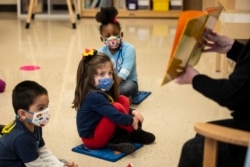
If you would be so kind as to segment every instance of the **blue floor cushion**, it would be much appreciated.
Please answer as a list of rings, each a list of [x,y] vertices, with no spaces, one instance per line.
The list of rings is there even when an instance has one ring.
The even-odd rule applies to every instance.
[[[91,149],[87,148],[84,144],[82,144],[72,148],[73,153],[74,152],[78,152],[77,153],[83,154],[97,158],[109,161],[114,162],[126,156],[127,154],[112,150],[112,149],[106,147],[101,149]],[[135,149],[136,150],[144,146],[143,145],[143,144],[134,143]]]
[[[134,104],[138,105],[139,104],[148,97],[151,93],[152,92],[144,91],[138,91],[137,95],[132,98],[132,104]]]

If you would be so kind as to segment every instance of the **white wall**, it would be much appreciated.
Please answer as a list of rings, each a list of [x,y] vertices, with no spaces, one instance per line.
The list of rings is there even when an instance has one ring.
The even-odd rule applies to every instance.
[[[235,6],[236,10],[250,11],[250,9],[249,0],[238,0],[235,2]]]

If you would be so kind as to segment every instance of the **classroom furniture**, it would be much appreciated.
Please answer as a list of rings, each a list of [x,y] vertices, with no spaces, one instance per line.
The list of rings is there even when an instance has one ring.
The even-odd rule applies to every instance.
[[[234,129],[217,125],[209,123],[203,123],[199,122],[194,125],[194,127],[195,131],[199,134],[205,137],[204,147],[203,162],[203,167],[216,167],[217,157],[217,148],[218,142],[222,142],[226,143],[231,144],[248,147],[250,138],[250,132],[241,130]]]
[[[78,5],[78,0],[66,0],[68,11],[69,17],[70,15],[70,19],[72,26],[72,28],[75,29],[76,27],[76,21],[74,13],[75,14],[76,14],[78,20],[80,20],[80,11]],[[36,8],[38,4],[38,0],[30,0],[29,2],[27,14],[26,19],[26,23],[25,28],[27,29],[31,28],[30,27],[31,20],[35,20]],[[49,1],[47,1],[47,2],[49,6]],[[73,9],[74,6],[74,11]]]

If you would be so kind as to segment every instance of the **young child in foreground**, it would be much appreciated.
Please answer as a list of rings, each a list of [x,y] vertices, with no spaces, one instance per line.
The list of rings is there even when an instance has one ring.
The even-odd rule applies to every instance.
[[[49,103],[49,99],[47,90],[43,87],[37,83],[33,81],[24,81],[16,85],[12,93],[12,102],[14,110],[16,115],[16,119],[12,123],[8,125],[3,128],[3,134],[0,138],[0,167],[8,167],[12,166],[19,167],[75,167],[79,166],[72,162],[61,163],[49,149],[45,146],[45,142],[42,135],[42,128],[48,123],[50,118],[49,113],[50,112],[48,107]]]
[[[119,94],[116,75],[115,75],[112,62],[108,56],[102,53],[98,53],[97,50],[91,49],[93,50],[86,50],[78,66],[76,82],[75,95],[73,102],[73,106],[77,111],[77,116],[76,120],[78,133],[81,138],[83,143],[89,148],[94,149],[102,148],[106,146],[121,152],[130,153],[135,150],[133,142],[137,143],[148,144],[154,142],[155,136],[151,133],[145,131],[141,128],[144,118],[139,112],[130,108],[129,99],[125,96]]]

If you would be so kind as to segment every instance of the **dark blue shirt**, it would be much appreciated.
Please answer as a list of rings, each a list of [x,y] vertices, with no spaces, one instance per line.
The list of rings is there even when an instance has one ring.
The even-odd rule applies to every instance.
[[[119,125],[132,125],[133,121],[133,117],[129,114],[125,114],[119,111],[109,102],[104,94],[100,92],[91,92],[86,95],[85,100],[81,103],[80,107],[77,112],[77,116],[76,120],[77,124],[77,129],[80,137],[83,137],[88,138],[92,137],[95,128],[103,116],[108,118],[115,123]]]
[[[27,163],[33,161],[37,159],[39,155],[38,151],[38,147],[41,147],[45,145],[44,141],[42,137],[42,129],[39,127],[35,127],[35,129],[34,133],[28,130],[21,121],[17,119],[16,121],[16,125],[11,132],[0,137],[0,166],[3,167],[20,167],[24,166],[24,163]]]

